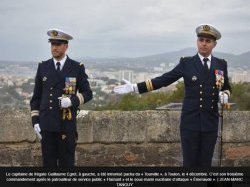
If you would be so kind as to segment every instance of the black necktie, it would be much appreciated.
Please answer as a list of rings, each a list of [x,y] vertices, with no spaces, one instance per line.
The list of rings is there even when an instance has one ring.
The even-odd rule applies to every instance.
[[[209,70],[207,62],[209,59],[208,58],[204,58],[203,60],[204,64],[204,70],[205,74],[208,74]]]
[[[59,74],[60,70],[60,64],[61,66],[60,62],[58,62],[56,63],[57,67],[56,70]]]

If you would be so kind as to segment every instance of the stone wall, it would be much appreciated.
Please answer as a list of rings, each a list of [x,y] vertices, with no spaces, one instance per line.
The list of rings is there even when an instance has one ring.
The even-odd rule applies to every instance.
[[[78,117],[78,133],[79,137],[76,152],[76,165],[79,166],[181,166],[182,160],[179,131],[180,112],[174,111],[91,111],[86,113],[82,110]],[[41,156],[40,143],[36,137],[31,124],[29,111],[0,111],[0,166],[41,166],[42,162]],[[250,112],[241,111],[239,112],[234,111],[232,112],[225,112],[224,118],[223,141],[223,147],[222,166],[250,166]],[[213,160],[213,165],[217,167],[219,155],[219,148],[217,145]]]

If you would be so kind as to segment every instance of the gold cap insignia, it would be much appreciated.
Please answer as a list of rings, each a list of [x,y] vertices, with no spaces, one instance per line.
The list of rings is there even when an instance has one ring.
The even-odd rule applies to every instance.
[[[58,36],[58,32],[54,30],[54,31],[51,32],[52,36],[54,37]]]
[[[203,28],[204,31],[209,31],[210,30],[210,26],[208,25],[204,25]]]

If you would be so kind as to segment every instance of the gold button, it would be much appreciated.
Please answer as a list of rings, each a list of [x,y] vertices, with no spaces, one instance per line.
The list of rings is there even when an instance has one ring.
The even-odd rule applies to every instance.
[[[202,101],[202,98],[200,98],[200,101]]]
[[[52,103],[52,100],[50,100],[50,103]]]
[[[50,96],[53,96],[51,93]]]
[[[52,108],[53,107],[50,107],[50,111]]]
[[[199,86],[202,87],[202,85]]]
[[[202,91],[200,91],[200,94],[202,94]]]
[[[200,108],[202,108],[202,105],[200,105]]]

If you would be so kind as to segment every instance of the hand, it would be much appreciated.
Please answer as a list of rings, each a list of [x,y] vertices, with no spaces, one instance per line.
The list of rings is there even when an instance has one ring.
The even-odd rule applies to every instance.
[[[137,85],[135,84],[133,84],[127,80],[123,79],[123,80],[125,83],[125,84],[120,86],[116,86],[113,91],[116,93],[120,94],[124,94],[133,92],[137,91],[135,90],[137,87]]]
[[[228,94],[227,94],[222,91],[220,91],[219,94],[219,99],[221,104],[228,104],[228,100],[229,98]]]
[[[59,98],[59,103],[62,109],[63,108],[68,108],[72,106],[72,102],[71,102],[70,98],[66,97],[59,97],[58,100]]]
[[[41,130],[39,124],[35,124],[34,126],[34,130],[40,140],[42,139],[42,136],[40,132],[41,132]]]

